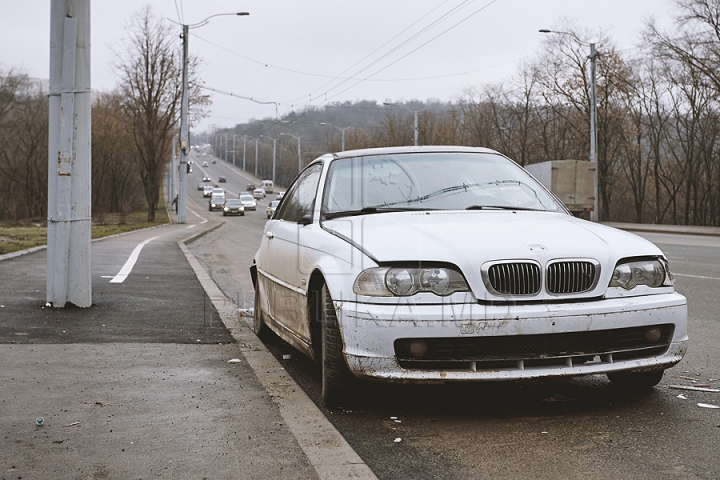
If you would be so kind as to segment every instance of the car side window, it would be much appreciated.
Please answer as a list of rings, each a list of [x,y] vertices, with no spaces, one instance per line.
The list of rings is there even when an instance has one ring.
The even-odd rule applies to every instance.
[[[298,223],[305,215],[312,215],[317,190],[322,170],[322,164],[318,163],[309,167],[302,172],[287,192],[281,203],[280,208],[275,217],[275,219]]]

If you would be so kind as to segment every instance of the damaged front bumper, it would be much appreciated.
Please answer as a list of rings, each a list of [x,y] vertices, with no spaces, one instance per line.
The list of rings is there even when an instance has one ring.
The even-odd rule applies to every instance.
[[[643,371],[667,369],[680,361],[688,348],[686,298],[677,293],[662,294],[571,303],[486,305],[476,304],[390,305],[335,301],[336,310],[343,334],[345,357],[349,368],[356,376],[396,382],[437,383],[452,381],[480,381],[511,380],[543,377],[600,374],[619,371]]]

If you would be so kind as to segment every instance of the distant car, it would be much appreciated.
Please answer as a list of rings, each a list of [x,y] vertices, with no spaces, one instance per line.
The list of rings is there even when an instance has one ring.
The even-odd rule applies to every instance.
[[[204,186],[203,195],[205,197],[211,197],[213,192],[213,187],[210,185],[206,185]]]
[[[284,197],[285,193],[286,192],[278,192],[276,195],[276,199],[279,200],[280,200]]]
[[[212,164],[216,164],[216,160],[212,160],[211,164],[212,162]]]
[[[203,175],[202,181],[205,182],[211,182],[211,180],[210,176],[206,175],[204,177]]]
[[[251,192],[255,189],[255,184],[251,183],[248,183],[246,187],[246,191]]]
[[[260,199],[265,198],[265,190],[261,188],[257,188],[253,190],[253,194],[252,194],[255,199]]]
[[[241,200],[237,199],[230,199],[225,202],[223,209],[223,216],[232,215],[237,215],[244,216],[244,206]]]
[[[272,217],[276,210],[280,202],[279,200],[275,200],[270,202],[266,209],[267,218],[269,219]]]
[[[200,190],[200,191],[204,190],[205,184],[203,183],[199,183],[198,186],[198,190]]]
[[[246,210],[251,210],[255,211],[257,206],[257,202],[251,194],[243,192],[239,194],[238,198],[243,204]]]
[[[268,193],[273,193],[274,184],[272,180],[263,180],[262,183],[262,188],[264,188],[267,194]]]
[[[225,193],[224,189],[216,187],[212,189],[212,196],[220,196],[225,197]]]
[[[226,176],[220,175],[218,178],[218,182],[221,183],[226,183]]]
[[[225,203],[225,197],[223,196],[216,196],[214,195],[210,198],[209,203],[209,211],[212,211],[218,209],[222,209]]]
[[[209,166],[207,161],[203,161],[202,165],[203,167],[207,167]]]

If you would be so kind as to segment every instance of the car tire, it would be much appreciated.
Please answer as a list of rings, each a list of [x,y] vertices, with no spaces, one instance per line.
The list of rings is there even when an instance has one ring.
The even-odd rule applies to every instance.
[[[226,212],[223,212],[223,216],[227,216]]]
[[[322,398],[325,405],[330,408],[344,406],[348,406],[348,402],[353,396],[355,379],[347,367],[343,352],[343,342],[332,299],[326,284],[323,284],[320,294],[320,300],[321,342]]]
[[[657,370],[659,371],[641,372],[620,372],[606,373],[609,380],[614,386],[625,390],[638,391],[647,390],[657,385],[661,380],[665,370]]]
[[[253,330],[256,335],[261,341],[266,341],[273,335],[269,328],[265,323],[262,317],[262,313],[260,307],[259,286],[256,286],[255,291],[254,301],[253,318]]]

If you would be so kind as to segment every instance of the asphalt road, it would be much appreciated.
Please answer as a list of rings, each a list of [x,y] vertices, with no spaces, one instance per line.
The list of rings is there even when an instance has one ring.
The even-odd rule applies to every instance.
[[[647,479],[668,478],[720,479],[720,411],[701,407],[697,403],[720,405],[720,393],[679,390],[669,386],[704,382],[720,388],[720,322],[716,316],[720,277],[720,238],[643,233],[665,251],[676,274],[678,290],[688,297],[690,349],[682,363],[667,372],[660,385],[648,393],[629,395],[612,388],[604,376],[526,382],[424,387],[367,384],[356,405],[350,409],[328,411],[320,402],[320,368],[278,339],[266,344],[380,479],[539,478]],[[252,307],[253,292],[248,268],[259,243],[266,216],[260,205],[257,212],[248,212],[245,217],[227,218],[225,225],[189,246],[225,293],[244,307]],[[248,182],[220,162],[205,169],[212,176],[225,174],[232,189],[242,188]]]

